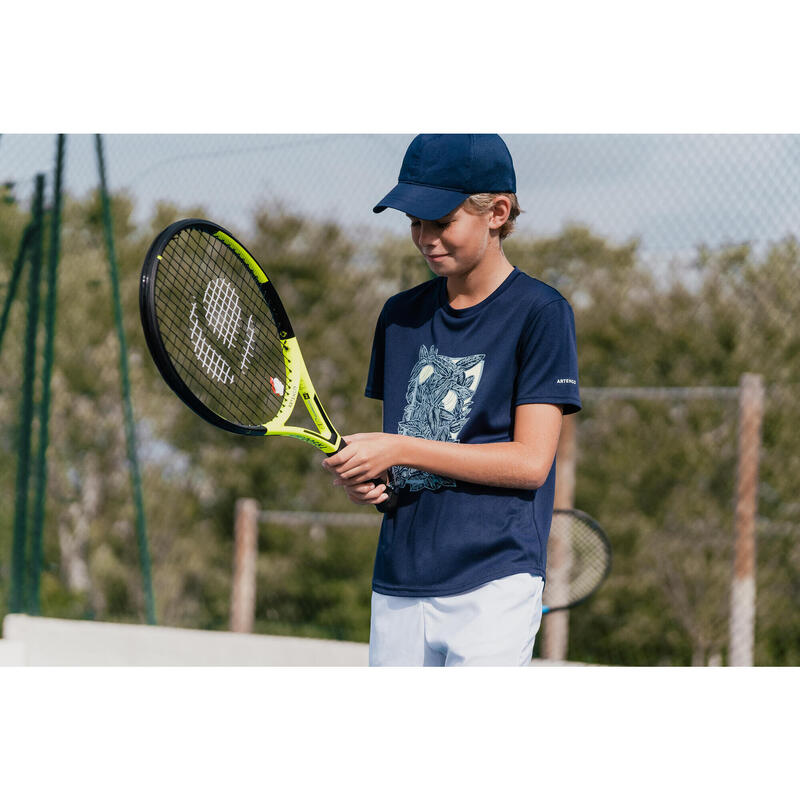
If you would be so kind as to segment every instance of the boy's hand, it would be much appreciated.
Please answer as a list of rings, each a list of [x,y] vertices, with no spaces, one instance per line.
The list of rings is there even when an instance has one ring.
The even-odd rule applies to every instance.
[[[334,485],[343,487],[351,501],[360,504],[377,504],[388,498],[382,484],[375,484],[374,479],[380,476],[385,481],[388,476],[388,469],[396,462],[397,440],[399,436],[381,433],[362,433],[345,436],[346,447],[338,453],[322,461],[322,466],[335,476]]]
[[[334,481],[334,485],[341,485],[351,502],[360,505],[375,505],[388,499],[388,495],[385,490],[386,489],[385,482],[377,484],[371,481],[366,483],[359,483],[352,485],[338,479]]]

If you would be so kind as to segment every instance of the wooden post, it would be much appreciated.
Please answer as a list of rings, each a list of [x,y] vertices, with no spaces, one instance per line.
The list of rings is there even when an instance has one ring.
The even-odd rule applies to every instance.
[[[573,508],[575,495],[576,427],[574,415],[568,415],[563,418],[557,454],[557,466],[554,507],[564,509]],[[543,621],[543,639],[542,654],[545,659],[562,661],[567,659],[569,624],[569,611],[560,611],[546,616]],[[547,568],[548,591],[557,595],[561,589],[568,590],[562,583],[568,573],[570,554],[569,541],[560,537],[554,540]]]
[[[233,582],[231,604],[230,627],[231,631],[241,633],[252,633],[255,612],[258,506],[254,499],[238,499],[235,506],[235,541]]]
[[[743,374],[740,380],[738,442],[737,492],[735,510],[736,539],[731,594],[729,629],[729,666],[753,666],[756,585],[755,580],[755,524],[757,508],[758,473],[764,400],[764,388],[761,374]]]

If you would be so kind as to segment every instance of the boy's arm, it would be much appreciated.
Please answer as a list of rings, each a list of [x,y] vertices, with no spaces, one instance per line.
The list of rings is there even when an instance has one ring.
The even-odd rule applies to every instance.
[[[560,406],[548,404],[524,404],[515,408],[514,441],[482,444],[462,444],[380,433],[356,434],[344,437],[349,445],[338,454],[325,460],[322,465],[337,476],[336,484],[351,488],[384,473],[392,465],[402,465],[476,484],[521,489],[536,489],[545,482],[555,457],[563,414]],[[382,494],[377,498],[369,497],[368,502],[381,502]]]

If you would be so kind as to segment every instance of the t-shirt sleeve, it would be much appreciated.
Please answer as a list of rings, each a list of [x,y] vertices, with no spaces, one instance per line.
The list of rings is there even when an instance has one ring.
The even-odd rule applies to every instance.
[[[568,302],[562,298],[551,302],[532,314],[520,340],[519,365],[514,405],[537,403],[550,403],[563,406],[563,414],[575,413],[581,409],[578,378],[578,368],[576,338],[573,312]]]
[[[377,320],[373,341],[371,358],[365,392],[366,397],[380,400],[384,400],[384,370],[385,348],[385,307]]]

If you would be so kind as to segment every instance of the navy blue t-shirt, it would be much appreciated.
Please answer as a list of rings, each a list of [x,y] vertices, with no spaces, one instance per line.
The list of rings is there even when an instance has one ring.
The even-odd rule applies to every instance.
[[[467,309],[453,309],[448,303],[445,278],[437,278],[390,298],[381,312],[376,328],[365,396],[383,401],[383,432],[465,444],[512,441],[515,406],[533,403],[558,404],[568,414],[580,410],[574,318],[568,302],[554,288],[515,269],[487,299]],[[555,482],[555,461],[545,483],[537,491],[483,486],[436,475],[403,466],[393,468],[393,480],[400,496],[397,510],[383,519],[374,568],[373,589],[380,594],[408,596],[442,596],[466,592],[486,582],[521,572],[545,577],[546,545],[552,516]]]

